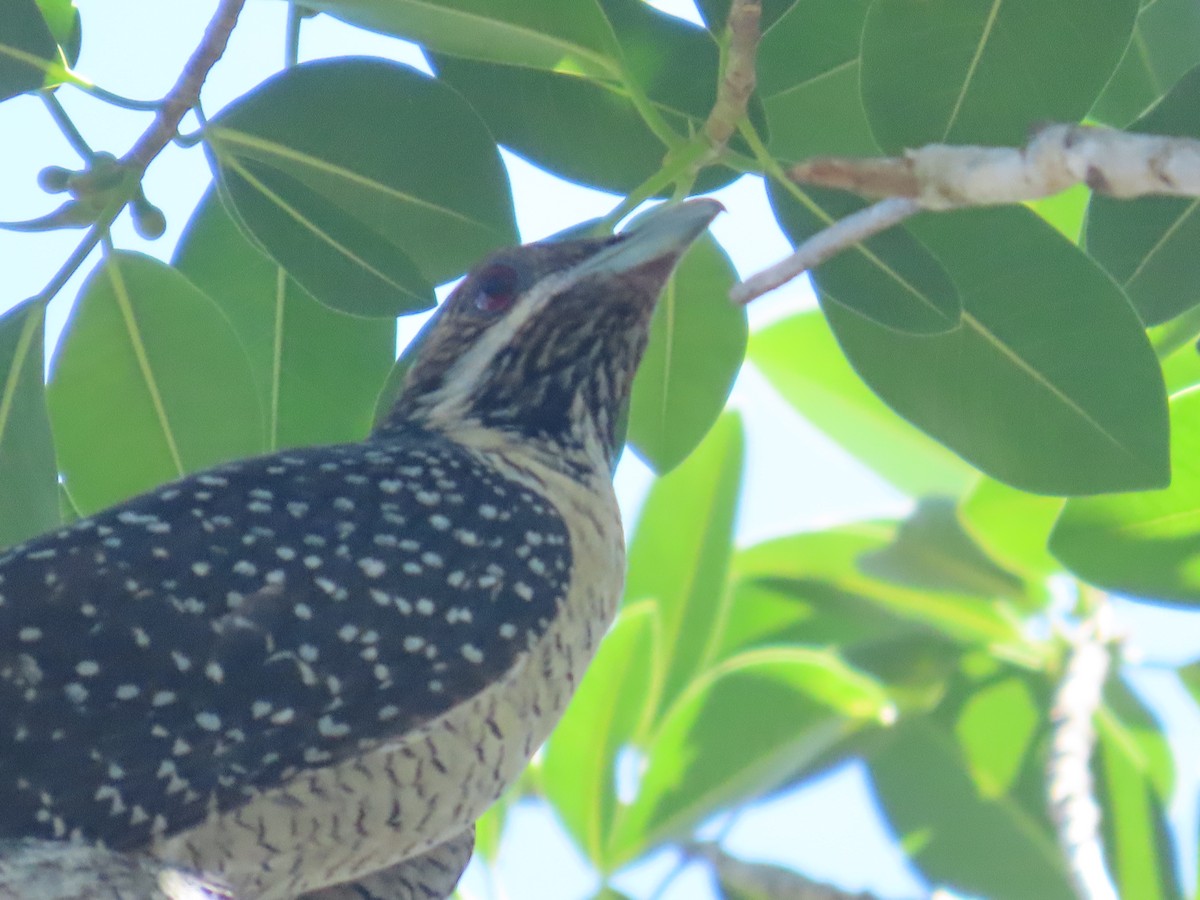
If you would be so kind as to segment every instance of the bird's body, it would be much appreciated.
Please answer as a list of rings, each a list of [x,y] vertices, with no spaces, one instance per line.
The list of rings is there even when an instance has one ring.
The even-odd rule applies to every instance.
[[[631,238],[518,248],[469,277],[432,327],[393,414],[363,443],[286,451],[197,473],[0,554],[0,837],[72,838],[145,853],[223,876],[241,897],[286,898],[348,882],[467,838],[474,820],[511,784],[561,714],[615,612],[623,578],[623,539],[610,476],[618,442],[614,425],[642,350],[654,298],[676,260],[716,211],[693,206],[690,218],[629,261]],[[603,329],[581,328],[599,316]]]

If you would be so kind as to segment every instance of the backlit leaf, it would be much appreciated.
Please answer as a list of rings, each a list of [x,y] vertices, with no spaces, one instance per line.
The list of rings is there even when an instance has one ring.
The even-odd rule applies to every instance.
[[[218,307],[177,271],[140,253],[115,252],[88,277],[54,358],[48,392],[48,402],[60,467],[72,500],[85,515],[184,474],[228,460],[254,455],[264,449],[264,429],[249,362],[234,330]]]

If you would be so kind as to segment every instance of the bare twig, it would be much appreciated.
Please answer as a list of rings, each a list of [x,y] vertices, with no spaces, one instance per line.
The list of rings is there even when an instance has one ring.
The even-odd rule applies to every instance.
[[[156,105],[157,113],[155,120],[120,162],[127,170],[126,178],[131,185],[136,185],[145,169],[154,158],[173,138],[184,115],[198,103],[200,89],[210,70],[223,53],[245,0],[221,0],[198,46],[188,61],[175,85],[160,104]],[[56,295],[106,234],[113,221],[136,191],[133,186],[124,198],[115,198],[103,209],[78,246],[44,289],[36,295],[35,300],[48,301]]]
[[[1009,148],[935,144],[908,151],[901,157],[856,159],[836,157],[816,158],[794,166],[787,174],[797,182],[844,189],[872,197],[909,197],[931,210],[1022,202],[1054,194],[1081,182],[1096,192],[1124,199],[1149,194],[1200,197],[1200,140],[1121,132],[1109,128],[1068,124],[1052,124],[1039,129],[1024,148]]]
[[[1053,123],[1038,130],[1024,148],[934,144],[905,152],[904,156],[875,158],[819,157],[795,165],[785,173],[792,182],[846,190],[885,201],[835,224],[807,240],[792,257],[736,286],[730,297],[742,304],[782,284],[872,234],[878,233],[920,210],[941,211],[966,207],[1018,203],[1054,194],[1082,182],[1096,192],[1120,198],[1153,195],[1200,197],[1200,140],[1144,134],[1130,134],[1103,127]]]
[[[743,304],[782,285],[847,248],[891,227],[921,211],[921,207],[915,200],[899,197],[887,199],[847,216],[803,242],[792,255],[736,285],[730,290],[730,299],[737,304]]]
[[[1114,635],[1110,606],[1101,602],[1071,637],[1072,648],[1051,711],[1053,733],[1051,750],[1046,772],[1049,809],[1078,897],[1082,900],[1119,900],[1107,872],[1100,832],[1101,810],[1096,800],[1090,764],[1095,742],[1093,719],[1102,701],[1103,689],[1111,662],[1111,645]]]
[[[209,72],[223,54],[231,32],[236,24],[245,0],[221,0],[199,44],[185,65],[179,78],[158,109],[155,122],[138,140],[121,162],[139,172],[144,170],[154,158],[173,138],[183,117],[197,102],[201,88]]]
[[[715,103],[705,124],[705,132],[715,153],[720,151],[737,129],[739,122],[745,114],[756,83],[756,55],[760,38],[761,0],[733,0],[727,20],[726,33],[727,53]]]

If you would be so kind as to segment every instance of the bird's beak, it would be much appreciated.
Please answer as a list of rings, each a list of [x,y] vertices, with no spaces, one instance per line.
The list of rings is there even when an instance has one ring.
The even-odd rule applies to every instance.
[[[709,224],[725,208],[718,201],[706,198],[698,198],[679,203],[659,205],[632,220],[620,234],[618,241],[607,246],[578,267],[579,275],[617,275],[658,262],[667,262],[671,268],[687,249],[707,228]]]

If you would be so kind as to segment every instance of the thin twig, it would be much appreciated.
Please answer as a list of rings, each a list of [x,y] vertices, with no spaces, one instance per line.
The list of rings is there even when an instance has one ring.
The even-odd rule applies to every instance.
[[[163,150],[176,134],[182,118],[197,103],[201,88],[209,72],[222,55],[246,0],[221,0],[198,46],[184,67],[178,80],[159,107],[154,123],[138,140],[121,161],[139,174]]]
[[[1100,832],[1101,810],[1095,798],[1093,778],[1090,765],[1095,743],[1094,717],[1102,702],[1104,686],[1111,662],[1111,646],[1114,635],[1110,606],[1101,602],[1071,637],[1072,648],[1051,709],[1052,747],[1046,770],[1047,792],[1049,808],[1077,895],[1082,900],[1119,900],[1108,874]]]
[[[78,155],[86,162],[91,160],[95,155],[93,150],[79,131],[51,89],[46,89],[38,92],[44,104],[65,138]]]
[[[198,103],[199,91],[211,68],[222,55],[245,0],[221,0],[196,50],[186,64],[176,84],[159,105],[156,119],[122,160],[130,184],[135,184],[151,161],[173,138],[184,115]],[[93,250],[107,234],[112,222],[124,207],[126,200],[110,203],[100,214],[81,242],[35,299],[48,301],[56,295]]]
[[[889,198],[841,219],[803,242],[792,255],[734,286],[730,293],[731,300],[737,304],[745,304],[757,297],[786,283],[845,249],[893,226],[921,211],[921,207],[915,200],[904,198]]]
[[[739,121],[746,115],[747,107],[756,85],[756,55],[761,34],[760,25],[762,11],[760,0],[733,0],[727,20],[726,32],[727,52],[715,103],[705,124],[705,132],[711,144],[714,154],[719,153],[737,129]]]

